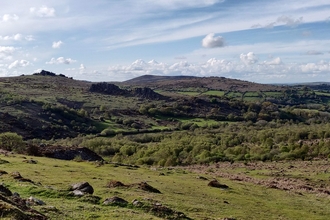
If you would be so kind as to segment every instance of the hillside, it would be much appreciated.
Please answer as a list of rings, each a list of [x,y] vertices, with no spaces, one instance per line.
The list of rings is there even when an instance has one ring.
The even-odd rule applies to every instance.
[[[276,91],[280,91],[285,89],[284,87],[271,85],[267,84],[261,84],[244,81],[235,79],[231,79],[222,77],[203,77],[181,76],[164,76],[144,75],[124,82],[121,84],[128,86],[144,85],[151,88],[161,90],[177,90],[191,88],[198,88],[211,90],[232,91],[246,92],[249,91],[269,91],[273,90]]]
[[[25,219],[29,220],[66,219],[76,220],[87,219],[135,219],[139,220],[148,219],[153,220],[168,219],[179,220],[200,219],[219,220],[238,219],[242,220],[255,219],[265,220],[286,219],[294,220],[303,219],[314,219],[327,220],[330,213],[329,206],[329,174],[322,173],[329,167],[326,161],[274,163],[236,163],[232,165],[228,163],[215,164],[209,167],[205,166],[196,166],[171,168],[130,166],[121,164],[71,161],[65,161],[39,157],[31,157],[24,159],[23,155],[13,154],[7,154],[7,156],[1,155],[0,215],[2,219]],[[72,189],[80,186],[86,186],[74,191]]]
[[[113,135],[119,133],[128,134],[158,132],[163,130],[172,131],[182,129],[182,123],[185,118],[196,118],[213,123],[220,121],[237,121],[256,120],[292,119],[300,121],[309,119],[302,114],[297,115],[282,108],[281,105],[299,106],[299,108],[312,104],[314,108],[326,110],[330,97],[326,91],[320,90],[314,90],[305,86],[289,87],[281,87],[254,83],[220,77],[212,77],[204,78],[181,76],[143,76],[121,83],[95,83],[77,80],[46,71],[34,75],[14,77],[0,78],[0,132],[15,132],[21,135],[26,139],[55,139],[69,137],[73,138],[81,134],[92,134]],[[263,102],[269,102],[266,106]],[[257,106],[252,108],[252,104]]]
[[[281,87],[215,77],[208,78],[143,76],[123,83],[96,83],[77,80],[46,71],[29,76],[0,78],[0,151],[1,177],[3,183],[0,187],[0,216],[9,219],[217,219],[328,219],[330,167],[328,161],[330,157],[330,94],[324,85],[300,85]]]

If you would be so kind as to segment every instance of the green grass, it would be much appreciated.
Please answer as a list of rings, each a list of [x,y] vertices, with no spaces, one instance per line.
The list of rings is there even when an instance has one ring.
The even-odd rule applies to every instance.
[[[201,94],[200,92],[186,91],[178,91],[177,93],[179,94],[191,96],[197,96]]]
[[[53,219],[160,219],[150,213],[146,213],[141,209],[130,207],[105,206],[98,204],[92,204],[84,202],[76,198],[66,196],[65,190],[70,184],[87,180],[94,188],[94,194],[102,198],[101,202],[108,197],[119,196],[130,202],[135,198],[144,202],[143,198],[153,199],[175,210],[183,212],[192,219],[221,219],[227,217],[239,219],[327,219],[330,214],[329,206],[330,202],[327,197],[306,193],[302,195],[281,190],[267,188],[249,183],[233,181],[217,176],[211,173],[202,175],[210,179],[216,178],[222,183],[230,186],[229,190],[207,187],[208,181],[197,179],[198,174],[177,168],[173,169],[156,168],[150,169],[146,167],[131,169],[125,167],[108,164],[98,167],[94,163],[65,161],[43,158],[33,157],[39,164],[29,164],[22,162],[23,158],[19,156],[12,156],[4,158],[11,163],[3,164],[1,168],[9,173],[19,171],[23,177],[28,178],[39,184],[21,183],[14,180],[8,175],[1,176],[1,180],[13,191],[17,192],[24,198],[33,196],[46,202],[46,206],[33,207]],[[163,193],[159,194],[151,193],[132,188],[108,188],[104,187],[111,180],[116,180],[128,184],[146,181]],[[50,205],[57,208],[59,212],[45,211]],[[159,176],[160,171],[166,176]]]
[[[242,97],[242,93],[238,92],[230,92],[226,94],[227,97],[234,98],[241,98]]]
[[[205,95],[220,96],[218,97],[224,96],[225,92],[226,91],[211,90],[203,93]]]
[[[267,91],[269,92],[262,92],[268,97],[275,97],[276,98],[284,96],[283,95],[283,93],[281,92],[273,92]]]
[[[321,96],[330,96],[330,93],[320,92],[315,91],[315,94]]]
[[[191,119],[187,118],[179,118],[177,119],[183,123],[192,123],[196,124],[201,127],[203,127],[213,125],[219,124],[219,121],[214,120],[210,119],[196,118]],[[223,122],[222,122],[220,123],[225,123]]]
[[[257,92],[247,92],[243,95],[246,97],[260,97],[260,94]]]

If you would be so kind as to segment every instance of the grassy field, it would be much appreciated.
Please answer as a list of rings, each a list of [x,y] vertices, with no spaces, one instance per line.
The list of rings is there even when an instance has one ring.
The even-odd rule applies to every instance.
[[[177,211],[182,212],[191,219],[222,219],[226,218],[243,219],[327,219],[330,215],[330,204],[329,195],[309,191],[289,190],[283,190],[265,186],[257,182],[234,179],[233,175],[258,179],[266,179],[282,169],[287,174],[298,180],[309,178],[311,183],[321,180],[328,184],[330,176],[329,172],[317,174],[316,166],[325,169],[329,166],[326,161],[309,165],[305,163],[291,162],[278,164],[268,163],[252,164],[248,166],[240,163],[232,165],[228,163],[217,165],[207,166],[174,168],[146,167],[137,168],[126,166],[117,166],[113,164],[107,164],[100,166],[92,162],[85,162],[63,161],[38,157],[26,158],[36,160],[37,164],[24,163],[24,157],[16,154],[0,158],[9,162],[1,165],[1,169],[9,173],[1,176],[1,181],[13,192],[18,192],[24,199],[32,196],[42,200],[47,204],[45,206],[32,206],[52,219],[162,219],[143,209],[130,205],[133,198],[143,202],[149,201],[156,202]],[[87,181],[94,187],[94,195],[101,198],[99,202],[91,203],[85,201],[88,199],[67,196],[67,189],[72,183]],[[161,194],[148,192],[139,189],[122,187],[112,188],[106,187],[108,183],[113,180],[120,181],[125,184],[138,183],[144,181],[159,190]],[[105,198],[117,196],[129,201],[129,205],[123,207],[101,205]],[[11,177],[11,172],[19,172],[24,177],[32,180],[36,184],[18,182]],[[225,190],[206,186],[214,177],[222,184],[226,184],[230,188]],[[274,165],[277,169],[268,169]],[[287,170],[290,166],[295,168]]]
[[[210,90],[210,91],[205,92],[202,94],[206,95],[219,96],[220,97],[224,96],[225,92],[225,91]]]

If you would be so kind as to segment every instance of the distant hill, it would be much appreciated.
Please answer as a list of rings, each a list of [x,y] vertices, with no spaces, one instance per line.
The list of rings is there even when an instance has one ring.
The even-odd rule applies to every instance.
[[[265,91],[276,90],[278,91],[283,90],[287,87],[267,84],[262,84],[245,81],[236,79],[232,79],[223,77],[205,77],[183,76],[162,76],[148,75],[144,75],[139,77],[129,80],[122,82],[121,85],[130,86],[142,86],[149,87],[155,89],[169,90],[187,88],[191,87],[196,88],[203,88],[213,90],[218,90],[229,91],[227,90],[244,92],[247,91]]]

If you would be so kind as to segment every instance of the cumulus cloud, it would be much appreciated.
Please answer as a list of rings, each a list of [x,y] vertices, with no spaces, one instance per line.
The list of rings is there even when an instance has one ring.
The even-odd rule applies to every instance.
[[[4,54],[13,54],[13,53],[16,49],[14,47],[10,46],[0,46],[0,55],[1,53]]]
[[[13,53],[15,52],[16,48],[9,46],[0,46],[0,60],[11,60],[12,58]]]
[[[56,49],[60,48],[63,43],[62,41],[57,41],[59,42],[53,42],[52,47],[52,48]]]
[[[212,48],[223,47],[224,45],[224,38],[220,36],[215,36],[214,32],[209,34],[202,40],[202,46],[206,48]]]
[[[36,16],[41,17],[55,17],[55,10],[56,9],[45,6],[41,6],[40,8],[32,7],[30,9],[30,13]]]
[[[244,54],[243,53],[240,55],[240,59],[244,64],[249,65],[256,63],[258,60],[257,56],[252,52],[248,52],[250,53]]]
[[[16,21],[20,18],[15,14],[4,14],[2,17],[2,21],[6,22],[15,21]]]
[[[56,58],[51,58],[51,60],[45,63],[48,64],[70,64],[75,62],[77,61],[70,58],[58,57],[60,58],[54,59]]]
[[[80,75],[81,74],[85,73],[86,69],[85,65],[84,64],[80,64],[79,71]]]
[[[300,65],[301,71],[307,73],[318,73],[329,72],[330,70],[330,62],[321,61],[318,63],[309,63]]]
[[[13,62],[8,66],[8,69],[11,69],[21,67],[25,67],[31,65],[31,63],[29,61],[25,60],[17,60]]]

